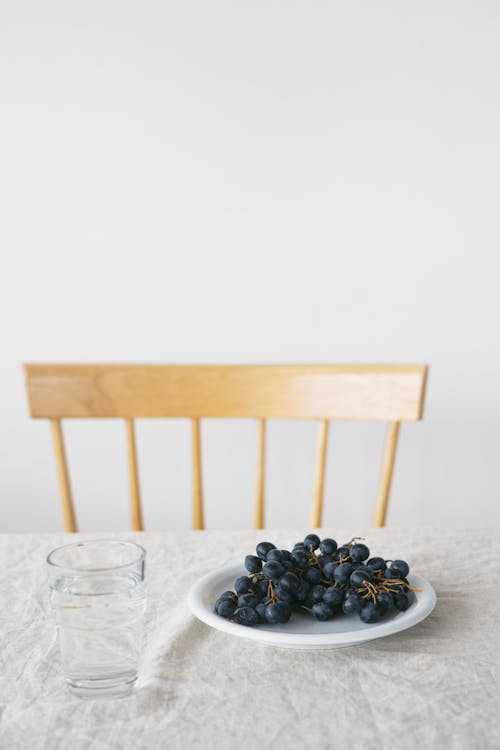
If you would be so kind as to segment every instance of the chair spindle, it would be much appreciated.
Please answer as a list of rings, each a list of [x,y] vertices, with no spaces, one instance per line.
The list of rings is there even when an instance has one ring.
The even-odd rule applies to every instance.
[[[204,525],[203,495],[202,480],[201,449],[200,421],[198,418],[191,418],[192,432],[192,528],[195,530],[204,530]]]
[[[133,531],[143,531],[143,525],[138,470],[137,453],[136,448],[135,427],[134,420],[126,417],[125,421],[127,449],[127,453],[130,493],[130,507],[131,527]]]
[[[50,423],[56,464],[57,475],[60,494],[61,509],[62,513],[64,530],[67,532],[77,532],[77,526],[73,505],[71,488],[61,421],[60,419],[49,419]]]
[[[387,424],[379,484],[373,520],[373,527],[380,527],[385,525],[390,490],[400,425],[400,421],[392,421]]]
[[[311,518],[311,528],[317,528],[321,526],[322,518],[324,487],[325,473],[329,424],[329,420],[324,419],[319,422],[318,438],[313,493],[313,500]]]
[[[265,454],[266,432],[266,419],[257,419],[257,441],[256,464],[256,477],[254,502],[253,523],[253,529],[264,529],[264,508],[265,486]]]

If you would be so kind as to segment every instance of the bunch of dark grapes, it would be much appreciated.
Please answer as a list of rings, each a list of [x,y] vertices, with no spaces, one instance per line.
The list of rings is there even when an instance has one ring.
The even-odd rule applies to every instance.
[[[248,575],[239,577],[234,584],[234,591],[226,591],[215,602],[216,613],[241,625],[254,626],[263,623],[275,624],[288,622],[294,611],[306,612],[319,621],[327,621],[340,614],[358,614],[364,623],[376,623],[392,608],[403,612],[410,606],[413,588],[408,582],[409,566],[404,560],[389,560],[379,557],[371,557],[368,547],[357,537],[339,547],[334,539],[327,538],[322,540],[315,534],[309,534],[303,541],[295,544],[292,551],[277,549],[271,542],[260,542],[256,548],[256,555],[245,556],[245,565]]]

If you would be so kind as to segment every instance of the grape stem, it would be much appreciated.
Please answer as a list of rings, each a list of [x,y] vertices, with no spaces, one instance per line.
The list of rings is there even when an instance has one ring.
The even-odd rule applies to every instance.
[[[408,583],[400,579],[384,579],[387,584],[392,586],[397,585],[403,585],[407,588],[415,592],[421,592],[424,590],[412,586]]]
[[[271,580],[269,580],[267,596],[271,599],[269,600],[274,603],[276,601],[276,597],[274,592],[273,585]]]
[[[374,603],[376,603],[376,594],[379,592],[376,586],[370,582],[364,579],[363,583],[363,587],[358,588],[355,590],[359,593],[366,590],[366,592],[362,597],[363,599],[367,599],[371,597]]]
[[[312,549],[312,547],[311,546],[309,553],[308,563],[311,567],[314,566],[320,567],[319,564],[317,557],[315,553]]]
[[[344,546],[350,547],[355,543],[360,540],[364,541],[365,538],[361,537],[354,537]]]

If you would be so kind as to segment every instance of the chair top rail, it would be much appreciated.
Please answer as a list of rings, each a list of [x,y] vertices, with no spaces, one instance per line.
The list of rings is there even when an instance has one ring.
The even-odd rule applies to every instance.
[[[85,364],[26,364],[24,368],[30,413],[34,418],[110,418],[185,417],[286,418],[412,421],[421,419],[427,368],[421,364],[347,364],[334,365],[314,364],[229,365]]]

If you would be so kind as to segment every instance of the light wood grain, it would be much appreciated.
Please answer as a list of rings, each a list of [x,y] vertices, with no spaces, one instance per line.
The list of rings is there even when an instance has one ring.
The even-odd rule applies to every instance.
[[[256,466],[256,478],[253,519],[253,529],[264,529],[264,505],[265,483],[265,454],[266,432],[266,423],[264,419],[257,420],[257,443]]]
[[[69,476],[64,440],[61,423],[59,419],[51,419],[50,423],[54,450],[58,483],[59,487],[60,499],[64,531],[69,532],[77,532],[77,525],[73,507],[72,495]]]
[[[125,421],[127,453],[130,493],[130,506],[131,528],[134,532],[143,530],[142,512],[139,479],[136,446],[135,429],[134,420],[126,417]]]
[[[28,399],[32,416],[38,418],[131,417],[237,417],[331,419],[363,419],[391,421],[418,420],[421,416],[426,367],[421,365],[144,365],[32,365],[25,367]]]
[[[379,484],[373,521],[373,526],[378,527],[386,525],[385,524],[390,490],[399,432],[399,422],[390,422],[387,426],[382,462]]]
[[[131,493],[132,528],[143,528],[133,419],[141,417],[188,417],[192,426],[192,505],[193,529],[204,529],[200,419],[207,417],[258,418],[257,469],[253,516],[254,528],[264,527],[265,445],[265,420],[275,418],[320,419],[311,519],[313,528],[321,525],[329,421],[333,419],[385,420],[388,424],[373,525],[383,525],[385,521],[400,421],[418,421],[422,416],[427,370],[426,366],[417,364],[287,365],[104,365],[26,364],[25,369],[26,388],[31,417],[51,419],[65,529],[76,529],[60,422],[61,418],[120,417],[125,419]]]
[[[202,483],[201,441],[200,430],[200,420],[196,418],[191,420],[192,430],[192,528],[196,530],[204,530],[203,488]]]
[[[319,424],[317,452],[313,494],[313,498],[311,518],[311,528],[317,528],[321,527],[323,503],[325,474],[329,421],[327,420],[321,420]]]

